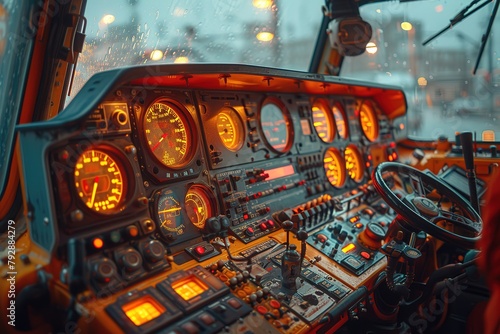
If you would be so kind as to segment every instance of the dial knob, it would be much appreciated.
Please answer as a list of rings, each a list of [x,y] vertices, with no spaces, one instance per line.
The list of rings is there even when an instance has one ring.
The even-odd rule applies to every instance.
[[[95,262],[92,267],[92,271],[94,279],[101,283],[108,283],[116,273],[116,265],[110,260],[106,258],[102,258]]]
[[[382,226],[377,223],[371,222],[367,224],[365,229],[360,233],[358,237],[358,241],[364,246],[370,249],[376,250],[381,247],[381,243],[384,238],[386,233]]]
[[[147,261],[154,263],[163,260],[165,253],[165,249],[161,243],[157,240],[151,240],[145,245],[143,249],[143,253]]]
[[[132,248],[128,249],[122,254],[121,259],[121,263],[126,271],[131,272],[138,270],[142,265],[142,259],[141,254],[136,250]]]

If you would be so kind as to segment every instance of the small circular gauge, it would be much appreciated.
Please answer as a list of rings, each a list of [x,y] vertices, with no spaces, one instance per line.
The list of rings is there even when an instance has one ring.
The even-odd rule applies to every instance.
[[[364,174],[364,163],[360,153],[357,147],[353,145],[348,145],[344,152],[344,157],[346,165],[346,170],[352,180],[356,182],[360,182],[363,178]]]
[[[339,135],[341,139],[347,139],[348,135],[348,129],[344,111],[340,103],[335,103],[332,108],[337,130]]]
[[[198,185],[194,185],[189,188],[186,194],[184,203],[187,214],[192,224],[196,227],[200,229],[204,228],[206,219],[211,217],[215,215],[216,213],[215,207],[213,201],[213,195],[206,187]]]
[[[181,210],[182,210],[180,202],[176,198],[172,190],[163,191],[158,198],[157,205],[157,209],[158,221],[160,222],[160,226],[161,232],[165,235],[171,234],[175,236],[178,236],[183,234],[186,227],[181,216]]]
[[[152,104],[145,113],[143,122],[144,132],[149,150],[159,162],[168,167],[177,168],[185,166],[191,158],[193,150],[193,136],[190,130],[190,124],[186,115],[179,107],[169,101],[161,100]]]
[[[364,134],[367,139],[372,142],[376,140],[379,134],[379,130],[378,119],[375,111],[370,103],[363,102],[360,107],[359,115],[361,127]]]
[[[314,128],[316,129],[318,135],[323,142],[330,143],[334,140],[335,130],[332,113],[331,113],[327,102],[321,99],[315,102],[312,107],[312,116]]]
[[[293,128],[290,115],[289,113],[283,105],[279,104],[277,100],[271,99],[273,100],[268,100],[263,103],[260,114],[260,125],[266,141],[271,148],[278,153],[285,153],[289,151],[293,142]]]
[[[83,152],[77,159],[74,171],[74,178],[76,190],[79,197],[88,208],[95,212],[106,214],[111,214],[121,211],[125,198],[126,187],[124,183],[124,167],[105,150],[97,149],[89,149]]]
[[[346,174],[345,169],[345,164],[344,160],[341,155],[341,154],[337,149],[333,148],[329,148],[325,153],[323,160],[325,173],[328,180],[332,186],[339,188],[343,186],[345,181]]]
[[[237,151],[242,147],[244,140],[244,127],[240,118],[236,111],[233,108],[226,107],[221,110],[217,116],[216,124],[218,133],[221,140],[224,146],[228,149],[232,151]]]

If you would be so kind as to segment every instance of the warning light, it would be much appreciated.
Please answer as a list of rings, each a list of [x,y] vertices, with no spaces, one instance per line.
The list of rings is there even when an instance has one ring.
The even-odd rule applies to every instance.
[[[104,243],[102,239],[100,238],[95,238],[94,240],[93,238],[92,244],[94,248],[99,249],[103,247],[104,245]]]
[[[345,253],[347,253],[355,249],[356,248],[355,244],[351,243],[342,248],[342,252]]]
[[[189,276],[189,277],[182,279],[179,281],[172,284],[172,287],[175,292],[186,301],[187,301],[199,295],[208,290],[208,287],[200,280],[194,276]]]
[[[166,311],[165,307],[161,305],[158,301],[151,296],[147,295],[142,297],[128,303],[122,306],[122,310],[126,315],[136,326],[140,326],[158,317]]]

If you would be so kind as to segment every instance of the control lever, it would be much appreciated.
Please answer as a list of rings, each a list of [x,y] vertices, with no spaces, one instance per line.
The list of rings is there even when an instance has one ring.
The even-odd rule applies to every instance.
[[[282,223],[282,227],[286,232],[286,248],[282,258],[281,269],[283,281],[282,286],[287,289],[295,291],[297,290],[296,280],[300,276],[302,263],[305,256],[306,248],[306,240],[308,236],[307,232],[302,227],[297,233],[297,237],[301,242],[301,251],[300,255],[296,249],[297,248],[295,244],[290,244],[289,237],[290,232],[294,225],[292,221],[288,220]]]
[[[419,258],[422,254],[418,249],[414,247],[416,240],[416,233],[412,232],[408,245],[403,240],[404,235],[402,231],[398,231],[396,238],[387,243],[382,246],[381,250],[387,257],[388,263],[386,269],[386,282],[390,290],[398,294],[402,297],[406,299],[409,295],[410,290],[409,289],[413,281],[415,274],[415,260]],[[394,283],[394,275],[396,267],[401,257],[406,263],[406,275],[404,283]]]
[[[463,155],[466,168],[466,175],[468,179],[470,198],[470,202],[472,206],[479,215],[480,213],[479,202],[477,192],[476,178],[474,166],[473,145],[472,136],[472,132],[464,132],[460,134],[460,135],[463,152]]]
[[[85,247],[84,240],[72,238],[68,242],[68,285],[71,298],[70,304],[68,308],[67,321],[78,321],[79,315],[75,307],[77,296],[87,289],[86,281],[85,256]]]

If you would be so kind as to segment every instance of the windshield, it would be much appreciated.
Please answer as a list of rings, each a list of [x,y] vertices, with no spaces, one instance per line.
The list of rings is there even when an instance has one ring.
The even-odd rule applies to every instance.
[[[300,0],[273,1],[267,0],[214,0],[206,1],[194,0],[186,1],[142,0],[89,0],[85,15],[87,19],[86,42],[78,64],[72,97],[93,74],[100,71],[122,66],[142,64],[194,62],[241,63],[307,71],[322,18],[323,0],[304,1]]]
[[[363,55],[344,59],[340,75],[373,81],[403,86],[407,99],[408,107],[406,131],[405,135],[420,139],[434,140],[443,135],[454,141],[455,131],[473,131],[479,140],[493,140],[492,130],[498,142],[500,135],[500,57],[500,16],[496,17],[492,31],[475,75],[472,73],[477,60],[482,37],[485,32],[493,7],[493,2],[486,6],[423,46],[423,42],[450,24],[450,20],[469,4],[471,0],[463,1],[418,1],[399,4],[393,1],[366,5],[360,8],[361,17],[372,25],[373,33],[372,39]]]

